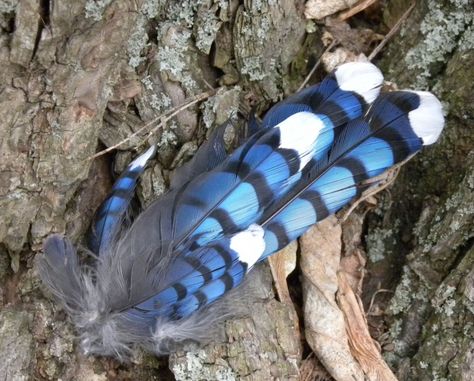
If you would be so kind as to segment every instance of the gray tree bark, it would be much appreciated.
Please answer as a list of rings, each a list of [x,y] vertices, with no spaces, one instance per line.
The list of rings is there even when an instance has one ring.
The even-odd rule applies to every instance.
[[[400,380],[471,380],[474,374],[473,360],[474,346],[474,254],[472,238],[474,234],[474,131],[474,72],[471,66],[474,62],[473,3],[469,1],[424,1],[419,3],[401,32],[384,55],[381,64],[387,79],[395,81],[399,87],[432,89],[441,99],[447,113],[447,124],[439,144],[426,151],[403,168],[400,177],[384,202],[382,218],[374,218],[369,223],[368,241],[369,245],[368,255],[378,260],[373,264],[374,273],[380,275],[392,272],[401,258],[406,258],[400,278],[396,275],[393,280],[397,284],[394,296],[389,303],[387,313],[391,317],[389,333],[392,351],[384,355],[396,370]],[[393,23],[409,5],[409,1],[396,1],[391,4],[385,15],[388,23]],[[388,257],[380,261],[378,255],[381,251]]]
[[[305,33],[304,1],[276,0],[203,0],[195,1],[135,0],[65,1],[5,0],[0,3],[0,198],[0,281],[2,306],[0,313],[0,374],[6,380],[141,380],[156,379],[283,380],[300,378],[303,350],[293,309],[275,299],[268,265],[259,268],[252,280],[260,292],[249,316],[226,323],[222,337],[206,347],[175,353],[169,360],[138,353],[131,364],[122,365],[108,359],[87,358],[77,349],[74,330],[59,307],[44,295],[32,264],[44,238],[52,232],[65,233],[81,244],[94,212],[111,187],[110,162],[117,174],[128,163],[134,150],[141,151],[146,143],[158,143],[160,150],[155,164],[143,175],[138,196],[143,205],[165,192],[171,171],[191,156],[209,130],[236,113],[242,99],[257,101],[259,111],[296,89],[322,51],[322,25],[311,24]],[[398,37],[391,43],[379,62],[385,75],[401,87],[430,88],[443,100],[448,111],[447,126],[440,143],[405,166],[391,191],[381,194],[377,210],[357,222],[368,229],[362,243],[369,258],[364,297],[369,301],[379,287],[396,291],[376,299],[375,307],[383,311],[383,318],[375,317],[372,323],[379,327],[385,356],[401,380],[472,380],[474,288],[473,251],[474,180],[473,87],[473,9],[468,0],[419,1]],[[155,119],[168,109],[209,90],[209,85],[220,90],[201,104],[186,109],[151,136],[141,134],[119,147],[115,156],[88,160],[101,148],[113,146],[149,122],[157,123]],[[384,19],[391,26],[409,5],[407,0],[396,0],[386,8]]]

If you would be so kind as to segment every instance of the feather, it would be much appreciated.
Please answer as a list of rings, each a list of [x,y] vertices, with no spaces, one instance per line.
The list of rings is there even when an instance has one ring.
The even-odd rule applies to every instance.
[[[132,198],[133,198],[138,179],[145,169],[148,162],[154,155],[156,151],[156,146],[152,146],[144,153],[130,163],[122,174],[116,181],[113,186],[110,194],[107,198],[101,205],[96,214],[89,233],[88,245],[92,252],[98,255],[105,253],[117,236],[121,228],[121,224],[128,209]]]
[[[44,243],[44,255],[39,258],[39,274],[70,315],[81,334],[81,343],[86,352],[126,358],[136,344],[161,354],[188,340],[203,340],[214,324],[236,311],[221,299],[236,289],[256,263],[296,238],[309,227],[344,206],[365,186],[364,182],[436,140],[442,130],[443,120],[439,103],[430,93],[396,92],[380,96],[361,119],[368,106],[378,95],[382,77],[374,65],[357,63],[341,66],[318,86],[310,88],[274,106],[246,142],[226,159],[222,139],[224,126],[213,133],[209,141],[174,179],[170,191],[143,211],[128,228],[122,229],[119,221],[129,204],[121,201],[116,209],[113,201],[130,200],[117,197],[115,190],[125,188],[132,196],[136,181],[126,188],[121,176],[116,187],[104,204],[108,225],[98,220],[96,227],[99,257],[93,267],[80,266],[73,245],[65,238],[53,235]],[[142,171],[149,156],[142,155],[138,160]]]
[[[267,212],[259,223],[265,228],[266,249],[262,259],[285,246],[302,234],[311,226],[339,210],[358,195],[364,189],[369,179],[380,174],[392,166],[407,159],[420,150],[422,146],[434,143],[441,132],[444,124],[441,104],[431,93],[421,92],[398,91],[380,95],[364,118],[348,123],[329,153],[327,161],[312,163],[307,172],[307,178],[288,194],[283,202]]]
[[[265,249],[258,262],[282,248],[305,232],[308,228],[344,207],[368,185],[367,181],[418,152],[424,145],[433,144],[433,136],[438,137],[443,127],[444,122],[440,102],[430,93],[402,91],[381,95],[364,118],[348,123],[332,147],[327,158],[319,162],[313,161],[307,165],[305,176],[281,202],[272,206],[258,222],[265,233],[264,237]],[[173,299],[174,307],[179,316],[186,316],[214,301],[231,289],[239,285],[245,275],[256,261],[250,264],[234,261],[218,279],[214,278],[191,295],[187,294],[185,298]],[[184,284],[190,279],[182,277],[179,283]],[[249,248],[241,250],[249,252]]]
[[[224,141],[224,134],[231,121],[229,120],[214,130],[209,137],[209,139],[203,144],[201,146],[192,159],[176,170],[171,180],[170,188],[178,188],[184,185],[184,184],[202,173],[212,170],[226,158],[226,153]]]
[[[163,281],[164,290],[136,306],[135,315],[141,315],[145,320],[149,317],[166,316],[172,319],[176,319],[188,316],[201,306],[209,304],[241,283],[248,269],[252,267],[261,256],[264,250],[263,230],[260,226],[253,224],[247,229],[231,236],[225,236],[209,245],[199,248],[185,256],[179,257],[170,265]]]
[[[41,259],[38,263],[41,276],[43,281],[47,287],[61,303],[69,313],[81,308],[82,298],[82,273],[77,255],[73,246],[69,240],[57,234],[53,234],[46,239],[43,245],[43,249],[46,254]]]
[[[364,121],[359,120],[348,124],[331,150],[331,156],[323,169],[316,167],[309,176],[316,177],[315,173],[324,175],[313,185],[317,191],[323,188],[322,201],[318,211],[319,220],[335,212],[357,195],[357,185],[362,177],[367,178],[375,176],[394,164],[402,160],[420,148],[419,139],[408,134],[410,128],[406,120],[407,115],[418,107],[419,95],[405,92],[382,96],[365,118],[372,120],[373,129]],[[227,248],[220,246],[218,251],[215,245],[197,253],[187,254],[186,263],[177,262],[168,269],[173,276],[165,278],[170,281],[182,279],[139,306],[145,314],[155,309],[155,313],[162,314],[166,312],[156,306],[176,303],[176,316],[186,316],[201,306],[212,302],[220,295],[239,284],[245,273],[251,266],[243,266]],[[294,239],[317,221],[313,210],[305,196],[315,190],[311,189],[280,215],[280,219],[292,226],[291,239],[285,239],[284,232],[278,231],[278,218],[275,223],[270,224],[266,234],[267,247],[265,256],[285,246],[290,240]],[[392,144],[392,153],[402,152],[395,160],[391,159],[391,154],[385,151],[390,147],[380,139],[376,139],[383,132],[388,135],[385,141]],[[404,143],[397,141],[397,135],[389,128],[398,127],[401,132],[406,134]],[[360,165],[356,167],[358,155],[364,158],[367,170]],[[405,144],[413,144],[406,153],[404,149]],[[398,110],[397,105],[402,108],[404,102],[408,104],[406,109]],[[300,181],[306,187],[309,179],[305,178]],[[199,289],[198,297],[189,294]],[[337,165],[336,169],[329,171],[328,167]],[[232,259],[223,262],[223,255]],[[279,232],[280,241],[274,239]],[[354,184],[353,177],[359,178]],[[373,139],[365,142],[371,135]],[[282,207],[277,205],[277,209]],[[382,122],[377,121],[381,118]],[[337,180],[333,181],[334,176]]]

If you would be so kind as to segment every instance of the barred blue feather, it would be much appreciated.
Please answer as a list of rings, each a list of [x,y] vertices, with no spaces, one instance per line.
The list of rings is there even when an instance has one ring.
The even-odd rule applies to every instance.
[[[410,114],[415,113],[430,113],[434,97],[423,93],[402,91],[383,94],[375,102],[365,117],[346,124],[344,128],[325,159],[310,162],[305,168],[305,176],[286,196],[281,202],[268,209],[263,217],[257,223],[264,228],[265,249],[258,261],[262,260],[282,248],[305,232],[308,228],[344,207],[369,185],[374,182],[363,183],[371,178],[375,177],[394,165],[405,160],[421,149],[424,143],[423,138],[417,135],[410,122]],[[172,299],[179,317],[188,316],[178,314],[185,312],[189,314],[214,300],[242,282],[243,275],[251,266],[242,269],[241,263],[236,263],[218,279],[212,278],[192,296],[186,294],[186,299],[176,298]],[[435,110],[439,120],[435,120],[435,124],[442,125],[441,109],[436,104]],[[422,98],[427,104],[420,110]],[[186,282],[188,278],[182,278],[180,285]]]
[[[143,211],[129,228],[123,229],[121,222],[135,188],[137,178],[152,155],[149,151],[135,160],[114,186],[111,196],[105,201],[94,224],[91,250],[99,255],[95,267],[88,270],[80,266],[74,249],[67,239],[54,235],[47,240],[44,247],[45,255],[40,258],[40,275],[66,309],[81,332],[82,346],[89,352],[121,357],[128,355],[133,346],[139,345],[159,353],[170,351],[177,342],[202,339],[218,319],[226,315],[222,296],[239,286],[254,265],[301,235],[311,226],[344,207],[370,184],[372,178],[414,154],[423,146],[435,142],[444,126],[440,102],[432,94],[403,91],[384,94],[377,98],[383,79],[379,70],[369,63],[352,63],[341,66],[320,84],[309,88],[276,105],[267,113],[260,126],[253,122],[254,131],[244,144],[226,158],[223,140],[225,125],[214,132],[192,161],[183,167],[172,180],[170,191]]]
[[[200,305],[207,305],[241,283],[245,274],[254,263],[255,259],[263,252],[263,229],[257,225],[251,225],[248,229],[237,234],[214,241],[209,245],[199,248],[185,256],[177,258],[170,267],[170,271],[165,275],[166,279],[163,283],[172,285],[160,292],[134,308],[134,315],[147,319],[159,316],[165,316],[171,319],[186,317]],[[235,246],[235,242],[244,239],[255,244],[249,249],[244,257]],[[255,251],[258,255],[252,255]]]
[[[380,95],[364,118],[348,123],[330,151],[327,160],[312,163],[308,168],[306,181],[299,184],[287,195],[284,208],[278,207],[273,210],[268,210],[267,214],[260,222],[265,228],[266,249],[262,259],[285,246],[303,233],[311,226],[339,210],[366,188],[364,182],[380,174],[392,166],[407,159],[423,147],[423,137],[416,134],[410,119],[411,113],[430,113],[432,96],[420,93],[401,91]],[[429,105],[420,110],[422,97],[430,99]],[[435,110],[442,118],[440,106]]]
[[[116,238],[120,231],[122,223],[130,203],[133,197],[139,176],[143,173],[149,160],[155,155],[156,147],[152,146],[144,153],[130,163],[120,177],[114,184],[110,194],[100,207],[96,214],[89,236],[89,248],[96,254],[106,253]]]
[[[336,127],[362,116],[366,109],[378,96],[383,80],[381,72],[369,63],[359,63],[353,62],[341,66],[329,75],[319,84],[309,87],[274,106],[265,116],[262,122],[264,128],[273,127],[292,115],[299,112],[314,112],[326,120],[328,125]]]

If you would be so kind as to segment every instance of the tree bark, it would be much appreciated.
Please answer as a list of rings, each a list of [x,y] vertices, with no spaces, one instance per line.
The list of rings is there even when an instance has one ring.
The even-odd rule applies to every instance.
[[[297,89],[322,51],[322,25],[311,23],[306,30],[303,1],[279,0],[180,0],[80,0],[76,1],[8,0],[0,3],[0,194],[0,282],[2,307],[0,311],[0,373],[5,380],[126,380],[130,379],[229,380],[298,379],[304,351],[293,309],[275,299],[269,268],[264,263],[251,278],[258,296],[247,317],[227,322],[222,337],[202,348],[191,348],[163,360],[140,352],[128,365],[101,358],[87,358],[78,350],[74,331],[63,311],[44,295],[33,265],[45,237],[54,232],[65,233],[80,245],[94,213],[112,185],[111,162],[116,175],[144,145],[155,143],[160,147],[157,160],[143,175],[137,197],[143,206],[165,192],[172,171],[193,154],[210,129],[234,116],[238,128],[243,121],[235,116],[242,99],[255,103],[259,111]],[[427,150],[403,169],[393,188],[379,197],[379,209],[360,219],[360,231],[367,227],[364,245],[369,258],[364,297],[367,307],[375,289],[386,288],[396,291],[377,300],[376,307],[384,310],[380,340],[384,345],[384,355],[401,380],[469,380],[473,373],[474,256],[473,239],[474,192],[473,27],[474,12],[466,0],[419,1],[398,37],[390,45],[379,62],[385,75],[400,87],[432,89],[444,102],[448,112],[446,129],[439,144]],[[158,117],[167,110],[209,90],[209,85],[220,90],[200,105],[187,108],[152,135],[141,134],[120,146],[115,154],[89,160],[98,150],[115,145]],[[409,6],[408,0],[396,0],[384,12],[385,24],[392,25]]]
[[[394,295],[389,304],[391,352],[384,354],[391,366],[397,369],[399,380],[469,380],[473,378],[474,320],[473,244],[474,226],[473,192],[474,168],[474,88],[472,64],[474,60],[473,27],[474,10],[470,1],[433,1],[425,0],[418,3],[399,35],[391,44],[380,65],[388,80],[392,80],[400,87],[431,89],[440,97],[447,113],[446,126],[439,143],[425,151],[403,168],[391,192],[391,197],[386,197],[380,217],[370,220],[367,241],[372,244],[368,249],[369,258],[376,259],[372,264],[372,271],[383,278],[402,261],[401,278],[398,274],[390,280],[397,285]],[[386,22],[391,25],[409,5],[410,1],[395,1],[385,11]],[[381,261],[378,255],[381,250],[386,258]]]

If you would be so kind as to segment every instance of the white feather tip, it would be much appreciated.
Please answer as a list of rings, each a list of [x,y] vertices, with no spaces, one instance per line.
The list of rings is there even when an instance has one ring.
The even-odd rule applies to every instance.
[[[362,96],[367,103],[370,104],[376,99],[380,92],[380,89],[383,83],[383,74],[376,66],[368,62],[349,62],[338,67],[335,72],[335,76],[339,86],[343,90],[348,91],[352,91]]]
[[[239,255],[239,260],[243,262],[247,263],[248,268],[252,267],[257,261],[263,253],[265,249],[264,230],[260,225],[255,224],[251,224],[248,229],[237,234],[231,238],[230,247],[233,250]]]
[[[156,151],[156,147],[157,146],[153,145],[144,153],[131,162],[128,167],[129,170],[133,170],[137,168],[144,168],[149,160],[153,157]]]
[[[420,104],[417,109],[411,111],[408,115],[411,127],[418,137],[422,139],[424,145],[429,145],[435,143],[439,137],[444,127],[444,117],[441,103],[431,92],[413,91],[420,97]]]

